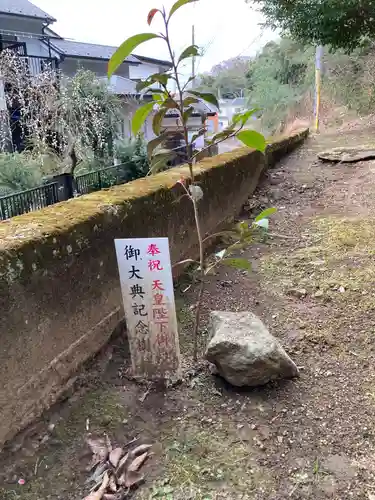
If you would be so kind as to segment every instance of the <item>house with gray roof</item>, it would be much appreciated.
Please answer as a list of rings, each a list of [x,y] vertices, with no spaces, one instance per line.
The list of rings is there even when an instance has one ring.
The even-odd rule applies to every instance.
[[[26,59],[32,75],[42,71],[47,63],[59,68],[66,75],[73,76],[79,68],[93,71],[99,77],[106,75],[108,62],[117,47],[65,39],[53,31],[51,25],[57,20],[28,0],[0,0],[0,50],[9,49],[16,51],[19,56]],[[171,67],[169,62],[142,56],[131,55],[127,58],[116,73],[123,78],[137,81],[161,70],[165,71]]]
[[[5,14],[10,15],[27,18],[32,18],[46,22],[51,23],[57,20],[27,0],[0,0],[0,12]]]
[[[72,40],[54,38],[50,40],[51,48],[59,54],[60,62],[60,67],[63,73],[70,76],[74,75],[79,68],[89,69],[99,76],[106,75],[108,62],[112,55],[116,51],[117,47],[83,42],[79,42]],[[152,74],[168,70],[172,65],[168,62],[136,55],[131,55],[125,60],[123,65],[118,69],[116,73],[124,78],[128,78],[135,81],[145,78]]]
[[[30,70],[35,73],[41,70],[43,58],[50,58],[52,62],[54,56],[44,42],[47,40],[45,30],[51,23],[56,22],[54,18],[27,0],[0,0],[0,51],[8,48],[13,50],[18,53],[20,57],[30,56]]]
[[[0,51],[7,49],[12,50],[27,62],[31,77],[40,73],[48,66],[61,71],[64,76],[74,76],[79,69],[90,70],[100,79],[107,82],[107,70],[108,62],[118,47],[66,39],[54,31],[52,26],[56,19],[52,16],[38,7],[28,0],[0,0]],[[140,104],[136,88],[137,81],[144,79],[152,74],[165,71],[171,68],[171,63],[162,60],[133,54],[126,59],[109,82],[109,90],[116,94],[123,97],[124,126],[123,135],[130,135],[130,125],[131,117],[135,110]],[[145,123],[145,137],[152,138],[152,128],[150,123]]]
[[[5,49],[13,50],[21,57],[27,61],[31,75],[39,74],[48,64],[60,70],[62,74],[71,77],[80,69],[90,70],[100,79],[107,82],[107,64],[117,47],[106,45],[66,39],[53,30],[52,25],[56,21],[53,17],[36,6],[30,0],[0,0],[0,52]],[[112,77],[109,83],[110,91],[122,97],[124,121],[122,129],[122,135],[131,136],[131,117],[140,104],[139,95],[136,89],[136,82],[153,74],[169,70],[172,66],[170,62],[150,57],[132,54],[123,63]],[[202,104],[204,109],[199,109],[198,104],[188,123],[192,135],[202,127],[201,116],[203,112],[209,119],[217,115],[217,110]],[[172,111],[163,119],[163,128],[172,132],[177,130],[178,118]],[[150,140],[154,138],[151,115],[145,122],[143,130],[146,139]]]

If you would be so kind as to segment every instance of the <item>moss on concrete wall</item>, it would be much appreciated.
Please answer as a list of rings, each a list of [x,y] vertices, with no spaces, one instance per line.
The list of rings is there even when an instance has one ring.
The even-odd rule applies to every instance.
[[[169,236],[173,262],[192,255],[196,250],[196,242],[194,218],[189,200],[180,196],[184,193],[179,183],[181,176],[188,178],[190,173],[185,165],[157,175],[60,203],[36,212],[32,212],[0,223],[0,305],[2,312],[0,319],[0,381],[0,401],[4,402],[0,412],[0,445],[39,414],[57,398],[80,363],[96,353],[107,340],[122,315],[118,274],[113,239],[126,237]],[[205,193],[200,209],[204,234],[212,232],[226,220],[237,214],[246,199],[255,189],[262,171],[301,142],[308,135],[306,130],[289,137],[275,140],[268,146],[266,155],[243,148],[201,161],[195,168],[196,178]]]

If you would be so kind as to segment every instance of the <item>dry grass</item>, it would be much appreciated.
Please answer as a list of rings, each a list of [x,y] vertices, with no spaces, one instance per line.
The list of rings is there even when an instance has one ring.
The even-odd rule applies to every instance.
[[[334,347],[338,355],[347,349],[341,330],[350,333],[352,328],[356,328],[358,341],[366,343],[373,333],[368,330],[366,315],[375,308],[375,267],[374,263],[375,243],[375,221],[370,219],[354,218],[331,217],[312,220],[305,233],[307,243],[305,247],[263,257],[261,264],[261,270],[263,277],[262,287],[280,298],[287,296],[295,305],[294,317],[304,324],[304,339],[314,344]],[[291,297],[293,290],[306,291],[306,296],[302,298]],[[318,323],[310,311],[321,307],[321,312]],[[293,322],[293,316],[288,319]]]
[[[373,257],[375,253],[375,221],[361,218],[344,218],[330,217],[316,219],[309,228],[308,233],[309,245],[304,248],[283,254],[273,254],[262,259],[262,270],[268,278],[272,278],[274,285],[280,287],[284,293],[293,287],[304,288],[311,294],[321,289],[332,300],[345,300],[350,292],[354,292],[364,297],[361,301],[363,307],[371,306],[374,300],[375,267],[373,261]],[[338,292],[340,287],[345,287],[345,293]],[[353,302],[353,294],[349,299]]]
[[[237,499],[253,499],[252,492],[261,488],[263,483],[270,487],[272,480],[266,473],[260,474],[260,470],[254,455],[252,444],[238,439],[238,432],[230,422],[215,421],[207,417],[193,419],[189,417],[185,420],[181,419],[178,430],[162,437],[162,442],[164,453],[162,460],[164,465],[163,479],[157,483],[149,490],[140,490],[136,498],[140,500],[159,498],[178,500],[192,499],[196,500]]]
[[[138,500],[162,499],[167,500],[246,500],[280,498],[365,498],[368,485],[373,483],[361,468],[358,480],[338,478],[335,493],[328,493],[319,487],[335,478],[323,474],[324,459],[339,450],[351,460],[360,451],[370,463],[371,440],[362,436],[362,428],[371,429],[374,397],[371,357],[373,346],[373,321],[367,313],[375,304],[375,220],[328,216],[297,224],[303,232],[302,238],[277,241],[270,253],[261,258],[259,284],[249,286],[248,277],[231,276],[232,286],[229,290],[212,288],[227,308],[236,307],[244,287],[246,294],[259,293],[259,301],[264,301],[263,313],[273,331],[283,340],[293,358],[304,368],[299,381],[248,393],[228,391],[209,376],[200,372],[166,394],[151,391],[141,404],[140,399],[146,389],[121,380],[118,385],[96,390],[79,400],[56,428],[55,433],[66,446],[51,458],[51,468],[44,476],[44,482],[38,477],[32,479],[22,491],[18,488],[0,491],[1,500],[45,500],[47,486],[56,480],[57,498],[72,500],[72,484],[78,491],[88,474],[77,474],[78,463],[69,464],[69,458],[81,452],[85,418],[89,415],[92,429],[121,439],[140,435],[155,445],[155,455],[147,466],[146,483],[133,497]],[[183,352],[191,352],[190,334],[193,312],[189,292],[176,296]],[[305,288],[308,294],[302,299],[288,295],[289,288]],[[285,228],[289,227],[290,212],[284,219]],[[267,437],[262,436],[261,428],[268,430]],[[323,374],[328,370],[333,371],[330,376]]]

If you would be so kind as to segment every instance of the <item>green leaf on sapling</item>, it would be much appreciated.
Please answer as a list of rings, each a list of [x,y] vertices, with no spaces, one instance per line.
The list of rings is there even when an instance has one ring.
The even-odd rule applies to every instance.
[[[255,222],[260,221],[263,219],[270,217],[272,215],[277,212],[277,208],[271,207],[273,208],[270,208],[266,209],[259,214],[255,219]]]
[[[188,93],[193,95],[203,100],[204,101],[209,103],[212,104],[219,109],[219,103],[217,98],[214,94],[210,93],[200,92],[198,91],[188,90]]]
[[[239,140],[248,147],[259,151],[264,152],[266,148],[266,140],[264,136],[258,132],[253,130],[241,130],[236,136],[238,140]]]
[[[137,47],[143,43],[149,40],[156,38],[160,38],[160,35],[153,33],[141,33],[133,36],[124,41],[111,57],[108,64],[108,78],[110,78],[118,68],[133,51]]]
[[[178,64],[187,58],[199,56],[199,49],[198,45],[194,45],[191,45],[184,50],[179,57],[177,65]]]
[[[137,109],[133,116],[132,123],[132,130],[134,135],[137,135],[141,129],[148,116],[153,110],[155,103],[151,102],[144,105]]]
[[[156,136],[160,136],[159,135],[161,131],[162,122],[168,110],[167,108],[163,107],[158,110],[155,114],[153,118],[153,122],[152,125],[153,131]]]
[[[269,220],[267,218],[257,221],[254,222],[254,225],[262,228],[268,231],[269,227]]]
[[[199,0],[177,0],[179,1],[175,2],[170,11],[169,16],[169,20],[175,12],[180,8],[185,5],[189,3],[192,3],[197,1]]]

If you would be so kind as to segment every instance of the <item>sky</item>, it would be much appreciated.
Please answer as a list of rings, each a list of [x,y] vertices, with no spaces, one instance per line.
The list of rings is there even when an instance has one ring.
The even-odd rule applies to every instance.
[[[197,2],[184,6],[175,15],[171,33],[174,48],[177,53],[191,42],[192,25],[195,24],[196,42],[204,51],[204,56],[197,61],[197,72],[209,71],[212,66],[232,57],[253,55],[263,45],[275,37],[273,33],[259,26],[262,20],[261,16],[242,0],[201,0]],[[167,9],[175,0],[104,0],[100,1],[86,0],[30,0],[59,21],[50,26],[63,37],[75,40],[110,45],[119,45],[127,38],[135,34],[150,31],[146,21],[149,10],[154,7],[159,8],[163,3]],[[162,42],[153,40],[139,47],[135,52],[139,54],[162,59],[168,58]],[[161,28],[155,17],[155,22],[150,29],[156,30]]]

